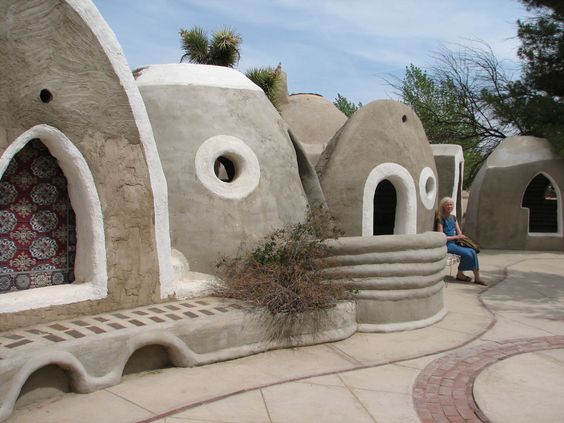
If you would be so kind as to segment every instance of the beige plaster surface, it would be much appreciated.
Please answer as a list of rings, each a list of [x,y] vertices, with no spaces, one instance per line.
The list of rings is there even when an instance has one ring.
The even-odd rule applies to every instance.
[[[417,213],[415,225],[417,234],[433,228],[434,211],[425,208],[420,198],[419,179],[421,172],[425,167],[429,167],[437,178],[437,173],[433,154],[420,120],[410,108],[396,101],[388,100],[381,100],[367,104],[356,112],[345,124],[324,151],[316,166],[329,208],[334,213],[347,236],[355,236],[362,235],[363,210],[368,206],[363,204],[364,187],[372,170],[383,164],[395,164],[403,167],[413,180],[416,193],[409,201],[414,203]],[[398,204],[397,212],[401,213],[408,204]],[[405,151],[411,152],[406,156]]]
[[[474,387],[475,396],[478,403],[492,423],[499,423],[508,422],[517,423],[540,422],[545,423],[562,421],[564,414],[564,358],[564,349],[524,354],[509,358],[493,365],[484,371],[477,377]]]
[[[213,86],[205,79],[200,84],[188,83],[183,80],[205,65],[183,64],[154,65],[141,72],[136,80],[148,112],[168,186],[171,242],[173,248],[179,250],[188,260],[192,271],[217,274],[217,263],[221,257],[235,255],[276,229],[301,221],[305,216],[308,200],[300,176],[296,151],[289,137],[287,126],[262,91],[247,80],[247,86]],[[238,149],[233,148],[233,139],[247,147],[257,159],[252,168],[260,177],[251,180],[257,185],[243,196],[223,196],[208,188],[198,170],[202,165],[199,154],[203,151],[210,162],[207,167],[208,182],[214,180],[223,192],[231,193],[251,173]],[[230,158],[235,165],[237,177],[231,183],[220,181],[213,172],[213,164],[219,156]],[[226,69],[222,73],[246,80],[245,76],[235,69]],[[225,140],[207,149],[213,139]]]

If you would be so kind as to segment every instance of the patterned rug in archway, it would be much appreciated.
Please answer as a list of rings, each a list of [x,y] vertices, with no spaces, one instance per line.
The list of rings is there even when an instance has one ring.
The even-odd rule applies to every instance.
[[[67,189],[67,181],[55,158],[50,153],[46,146],[38,138],[29,142],[13,158],[0,181],[0,293],[74,282],[74,262],[76,246],[75,215],[70,204]]]

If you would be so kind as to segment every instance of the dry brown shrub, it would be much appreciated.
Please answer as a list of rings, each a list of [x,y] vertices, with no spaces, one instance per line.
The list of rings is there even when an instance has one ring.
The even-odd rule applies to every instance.
[[[310,320],[320,319],[328,309],[334,306],[338,301],[350,297],[344,286],[324,278],[323,269],[327,267],[323,258],[328,256],[328,248],[323,242],[330,238],[336,238],[343,233],[336,228],[334,218],[322,207],[309,209],[305,221],[276,231],[266,237],[251,250],[245,251],[233,258],[223,257],[218,264],[221,276],[225,284],[216,288],[216,295],[242,300],[267,311],[276,323],[271,330],[274,337],[284,336],[303,323],[304,312]]]

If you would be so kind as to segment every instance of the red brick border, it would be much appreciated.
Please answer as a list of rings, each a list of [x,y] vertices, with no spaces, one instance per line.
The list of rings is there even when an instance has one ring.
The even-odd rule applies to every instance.
[[[473,385],[476,377],[482,370],[498,361],[520,354],[551,349],[564,348],[564,336],[552,336],[548,337],[513,339],[497,342],[493,342],[478,346],[455,351],[434,361],[422,370],[416,379],[412,393],[415,407],[422,423],[444,423],[489,422],[488,418],[483,414],[474,400],[473,393]]]

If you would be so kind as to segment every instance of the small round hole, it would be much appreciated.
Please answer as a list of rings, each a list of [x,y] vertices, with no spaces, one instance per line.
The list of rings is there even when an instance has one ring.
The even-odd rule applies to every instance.
[[[229,183],[236,179],[237,173],[235,163],[230,159],[224,156],[220,156],[215,160],[214,165],[214,172],[217,178],[224,182]]]
[[[47,89],[42,89],[40,92],[40,98],[43,103],[49,103],[53,98],[53,96],[51,92]]]
[[[402,116],[402,121],[403,123],[407,122],[407,116],[405,115]]]

